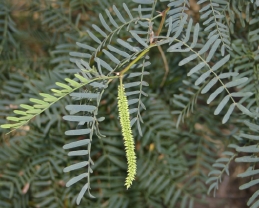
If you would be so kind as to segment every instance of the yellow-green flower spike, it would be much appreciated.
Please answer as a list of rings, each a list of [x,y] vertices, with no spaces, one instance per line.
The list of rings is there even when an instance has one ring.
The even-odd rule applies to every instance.
[[[127,189],[131,186],[132,183],[135,178],[137,168],[136,165],[136,157],[134,149],[135,145],[134,146],[134,141],[130,124],[130,116],[128,108],[128,103],[123,84],[121,83],[118,87],[118,106],[120,121],[124,143],[126,151],[126,155],[128,166],[128,168],[127,173],[128,171],[127,177],[125,183],[125,187],[126,185]]]

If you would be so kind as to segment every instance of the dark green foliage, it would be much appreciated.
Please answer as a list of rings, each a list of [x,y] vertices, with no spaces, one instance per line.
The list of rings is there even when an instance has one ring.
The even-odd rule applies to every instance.
[[[124,3],[120,1],[96,0],[44,1],[34,0],[14,1],[2,0],[0,5],[0,118],[2,138],[0,142],[0,207],[9,208],[48,207],[52,208],[61,207],[162,207],[194,207],[197,202],[205,202],[206,193],[216,195],[225,174],[231,177],[233,167],[240,164],[242,169],[237,176],[244,179],[239,189],[249,189],[254,190],[246,204],[252,208],[259,207],[258,173],[259,129],[259,0],[201,0],[197,1],[179,0],[129,0]],[[126,96],[119,116],[130,115],[130,122],[135,144],[135,151],[137,159],[137,173],[131,187],[127,190],[124,184],[128,169],[127,164],[128,156],[124,148],[118,113],[117,94],[119,79],[123,80]],[[4,129],[12,129],[10,134]]]

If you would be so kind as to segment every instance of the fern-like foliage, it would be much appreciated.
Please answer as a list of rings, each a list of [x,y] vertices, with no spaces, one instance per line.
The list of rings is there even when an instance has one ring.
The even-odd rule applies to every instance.
[[[9,45],[10,43],[13,47],[17,47],[17,43],[14,37],[15,34],[19,34],[20,33],[16,26],[16,25],[12,18],[10,14],[12,9],[11,6],[12,5],[4,4],[3,1],[0,5],[0,10],[1,20],[2,20],[0,24],[2,29],[1,30],[1,36],[0,41],[1,39],[0,46],[0,55],[8,43]]]
[[[208,184],[210,184],[208,191],[208,195],[213,189],[214,193],[214,197],[216,193],[216,192],[219,187],[219,183],[223,182],[222,181],[222,176],[225,172],[229,177],[229,164],[235,157],[237,155],[232,152],[228,151],[221,153],[225,156],[229,156],[227,157],[222,157],[216,160],[216,161],[213,165],[213,167],[218,168],[221,170],[215,169],[209,172],[208,177],[209,175],[209,179],[205,182]]]
[[[202,1],[198,1],[198,4],[208,3],[207,5],[203,7],[200,11],[201,14],[202,12],[201,19],[205,19],[207,20],[202,23],[206,26],[204,30],[205,31],[210,31],[208,38],[209,39],[214,35],[218,35],[218,40],[215,47],[219,47],[221,44],[221,53],[223,57],[226,49],[231,51],[230,43],[230,39],[229,30],[227,26],[223,24],[222,23],[222,19],[226,17],[222,14],[222,10],[227,6],[228,2],[223,0],[224,1],[212,1],[200,0]]]
[[[61,206],[63,199],[56,196],[58,191],[64,192],[62,189],[58,190],[59,186],[55,180],[62,172],[61,163],[65,162],[65,152],[58,148],[56,144],[49,145],[49,141],[44,138],[44,134],[40,133],[32,132],[25,136],[18,136],[13,139],[9,145],[4,145],[1,149],[1,165],[7,164],[11,169],[2,172],[1,178],[6,181],[0,184],[4,190],[1,194],[1,207],[13,207],[13,205],[20,207],[27,207],[29,200],[29,195],[31,195],[35,198],[34,205],[40,207],[48,206],[49,207],[54,207]],[[33,163],[31,163],[30,159],[38,150],[40,153],[35,159]],[[52,139],[57,139],[56,135],[52,134]],[[16,166],[17,162],[24,164],[21,166]],[[17,148],[18,144],[22,142],[23,145]],[[14,147],[17,151],[12,151]],[[54,190],[53,187],[57,187]],[[48,198],[48,200],[44,199]]]
[[[239,174],[238,177],[243,177],[241,178],[249,177],[249,181],[239,187],[240,191],[241,190],[247,189],[258,184],[258,180],[256,176],[257,176],[258,172],[256,165],[258,161],[257,157],[256,155],[258,151],[258,147],[257,140],[258,138],[257,133],[259,129],[257,124],[254,124],[250,122],[246,121],[245,120],[245,124],[249,129],[250,133],[244,132],[241,133],[236,137],[240,140],[247,140],[250,142],[247,142],[248,145],[236,147],[236,150],[240,155],[240,156],[235,159],[236,162],[241,163],[245,163],[250,164],[245,172]],[[253,193],[253,194],[250,198],[247,203],[247,205],[253,208],[258,206],[259,201],[258,200],[258,190]],[[241,156],[241,155],[242,154],[246,154],[246,156]]]
[[[224,83],[222,79],[229,78],[236,75],[230,72],[217,74],[215,71],[219,69],[229,61],[231,55],[228,55],[221,59],[212,66],[208,65],[214,55],[220,43],[219,35],[212,35],[202,48],[196,52],[195,47],[197,43],[197,37],[199,33],[199,26],[200,25],[196,24],[194,29],[193,40],[191,44],[186,43],[190,37],[190,33],[192,25],[192,21],[189,21],[188,27],[186,35],[184,39],[180,40],[175,40],[174,36],[172,40],[177,42],[168,49],[169,52],[186,52],[191,51],[193,54],[189,56],[182,60],[179,64],[181,66],[186,64],[196,58],[200,59],[199,60],[199,64],[195,66],[189,71],[188,76],[190,76],[195,73],[200,73],[195,82],[195,85],[199,85],[204,82],[208,78],[209,80],[211,76],[215,77],[209,81],[204,87],[201,92],[202,94],[207,93],[219,80],[221,86],[214,91],[210,96],[207,101],[208,104],[212,102],[218,95],[226,90],[227,94],[217,107],[214,113],[216,115],[220,113],[225,106],[229,100],[232,100],[232,104],[223,118],[222,122],[225,123],[229,118],[231,114],[236,106],[244,113],[248,115],[252,116],[248,109],[241,104],[235,101],[234,97],[238,97],[249,96],[252,94],[248,92],[246,93],[230,93],[229,88],[238,86],[242,84],[247,81],[247,78],[237,79],[227,83]],[[209,52],[206,58],[201,56],[206,52]],[[205,67],[208,70],[201,70]]]
[[[107,47],[109,51],[102,48],[106,46],[107,42],[111,42],[113,35],[125,27],[129,30],[130,24],[140,20],[137,18],[133,19],[132,15],[126,5],[124,4],[124,10],[128,13],[130,20],[127,22],[116,7],[114,5],[113,9],[117,17],[122,24],[120,27],[118,25],[108,10],[105,11],[111,23],[116,29],[111,30],[109,25],[105,21],[102,15],[99,15],[100,20],[104,27],[109,32],[109,36],[97,26],[93,24],[92,28],[104,38],[102,41],[89,30],[88,33],[92,40],[98,44],[97,49],[81,43],[76,43],[81,48],[93,51],[92,55],[87,53],[73,52],[69,53],[73,58],[69,59],[76,64],[81,74],[74,74],[76,80],[66,78],[67,85],[56,81],[56,85],[60,87],[62,90],[52,89],[53,95],[42,93],[39,94],[44,98],[42,100],[33,98],[29,100],[35,104],[31,106],[22,104],[20,107],[26,110],[15,110],[14,113],[21,116],[17,117],[8,117],[7,119],[14,122],[11,124],[2,125],[1,128],[18,128],[24,125],[33,118],[46,110],[52,105],[70,93],[72,99],[79,100],[85,99],[89,102],[94,99],[97,101],[95,105],[69,105],[65,108],[70,111],[71,115],[62,117],[66,120],[72,122],[76,122],[78,126],[88,126],[85,128],[78,128],[74,130],[66,131],[65,135],[76,136],[85,135],[89,134],[90,138],[82,140],[84,142],[73,142],[64,146],[65,149],[69,149],[84,145],[88,145],[87,150],[79,151],[71,151],[68,155],[76,156],[85,155],[89,155],[88,161],[86,161],[74,164],[64,169],[64,172],[68,172],[74,170],[87,166],[89,171],[69,180],[66,186],[69,186],[86,177],[88,177],[88,181],[81,190],[77,199],[77,203],[78,205],[86,190],[90,191],[90,183],[89,176],[92,171],[91,166],[93,162],[90,156],[91,148],[91,143],[94,132],[99,136],[98,123],[99,119],[97,117],[98,108],[103,90],[107,87],[107,82],[113,78],[109,75],[129,61],[122,62],[114,55],[110,52],[117,54],[125,54],[127,58],[133,58],[133,61],[120,73],[123,74],[133,66],[149,49],[139,53],[142,50],[138,47],[133,47],[128,43],[121,39],[117,40],[118,44],[133,52],[133,54],[121,53],[121,51],[112,46],[108,45]],[[135,32],[131,31],[131,33],[134,38],[140,45],[149,48],[148,44],[139,37]],[[98,52],[104,53],[105,57],[112,61],[115,65],[112,67],[103,60],[96,56]],[[127,187],[129,187],[134,177],[135,173],[133,175],[129,172],[129,178],[126,183]],[[139,86],[138,82],[131,84],[127,84],[126,87]],[[108,77],[104,75],[102,67],[108,71]],[[129,171],[133,169],[137,169],[133,167],[131,162],[129,162]],[[75,92],[75,91],[84,87],[85,85],[87,87],[81,92]],[[83,60],[78,58],[89,58],[89,64]],[[130,161],[132,157],[131,158],[127,152],[128,161]],[[84,115],[89,113],[93,116],[86,116]],[[80,116],[74,115],[79,113],[84,116]],[[144,82],[140,82],[141,88]],[[96,63],[96,68],[92,65]],[[129,102],[133,104],[131,99]],[[138,54],[138,57],[133,57]],[[142,68],[144,70],[144,63]],[[137,93],[140,94],[141,90]]]
[[[187,86],[184,88],[180,88],[181,95],[175,94],[172,100],[172,103],[177,107],[182,109],[173,111],[173,114],[179,114],[176,126],[177,125],[178,127],[181,122],[184,122],[184,119],[189,116],[194,111],[196,103],[197,103],[198,96],[201,90],[200,88],[199,88],[191,82],[187,80],[183,80],[183,84]],[[191,99],[187,98],[191,95]],[[185,89],[188,88],[188,90]]]
[[[230,174],[229,163],[238,162],[249,163],[250,167],[239,177],[252,177],[250,181],[242,185],[239,189],[247,189],[258,184],[256,164],[258,147],[256,134],[258,130],[259,81],[258,60],[259,56],[258,1],[201,0],[197,1],[179,0],[135,0],[123,3],[114,0],[114,5],[107,1],[75,1],[65,2],[60,0],[53,2],[36,0],[27,2],[22,6],[14,7],[5,2],[0,4],[1,43],[0,94],[4,99],[0,101],[0,122],[5,123],[4,117],[10,122],[1,125],[2,129],[12,129],[1,147],[1,164],[7,164],[7,169],[0,168],[1,206],[6,207],[73,207],[77,205],[83,207],[194,207],[198,200],[207,193],[216,192],[223,178],[223,173]],[[33,14],[28,18],[28,31],[21,33],[22,25],[12,12],[23,7],[29,7]],[[248,202],[248,206],[259,207],[258,196],[259,191],[255,192]],[[27,36],[31,37],[34,47],[28,47],[24,41]],[[32,19],[38,23],[36,29],[30,26]],[[98,196],[95,200],[84,197],[86,192],[91,198]],[[122,186],[123,182],[129,189],[125,190]],[[121,125],[122,134],[117,126]],[[38,93],[42,98],[35,97]],[[67,157],[64,150],[68,150]]]

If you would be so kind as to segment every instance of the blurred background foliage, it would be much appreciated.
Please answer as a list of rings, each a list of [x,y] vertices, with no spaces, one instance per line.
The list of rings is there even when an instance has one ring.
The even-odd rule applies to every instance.
[[[213,115],[214,110],[218,103],[206,104],[207,95],[200,94],[201,88],[194,85],[192,77],[187,77],[189,66],[178,66],[179,61],[183,59],[181,52],[176,54],[164,53],[170,69],[165,82],[161,87],[165,71],[165,66],[158,49],[150,51],[151,67],[147,68],[151,74],[144,77],[150,86],[145,91],[149,96],[142,101],[148,110],[143,112],[142,138],[138,132],[138,128],[133,127],[138,161],[137,177],[129,191],[124,186],[127,166],[116,106],[117,84],[112,82],[102,99],[99,114],[106,118],[100,126],[101,133],[107,136],[103,139],[95,138],[92,144],[92,157],[95,163],[91,179],[91,192],[96,198],[92,199],[85,195],[79,206],[75,205],[76,198],[84,183],[79,183],[66,189],[65,184],[74,174],[63,174],[63,168],[75,162],[77,158],[69,158],[61,146],[75,138],[69,138],[63,134],[72,125],[63,121],[62,116],[66,114],[65,106],[73,101],[67,96],[20,130],[6,135],[4,130],[0,128],[0,207],[7,208],[49,207],[47,208],[68,207],[108,207],[112,208],[121,207],[147,208],[184,207],[246,207],[247,200],[259,188],[252,187],[243,191],[238,191],[238,186],[248,182],[250,178],[238,179],[237,175],[244,172],[250,166],[245,163],[240,164],[233,161],[236,156],[236,145],[243,146],[254,143],[241,138],[239,133],[255,131],[258,135],[258,128],[251,129],[251,124],[242,122],[247,117],[234,112],[228,124],[221,124],[222,117]],[[99,25],[98,14],[107,9],[112,11],[112,4],[122,8],[122,1],[97,0],[0,0],[0,124],[6,123],[5,118],[22,103],[29,103],[28,98],[37,97],[40,92],[48,93],[57,81],[62,82],[65,77],[70,77],[75,65],[69,61],[69,52],[77,50],[75,42],[83,42],[88,40],[87,30],[93,24]],[[252,88],[258,94],[258,77],[254,76],[254,62],[239,63],[240,59],[246,56],[253,46],[242,45],[242,41],[246,41],[249,30],[245,21],[244,1],[238,0],[231,3],[236,20],[233,24],[230,20],[229,26],[232,30],[232,40],[236,49],[230,53],[238,53],[237,63],[233,62],[232,67],[241,73],[250,73]],[[222,169],[218,177],[223,183],[218,195],[215,199],[207,196],[208,184],[208,173],[218,167]],[[194,0],[190,0],[190,9],[188,13],[198,23],[200,6]],[[217,158],[225,158],[225,167],[214,165]],[[179,111],[183,113],[185,120],[176,127]],[[137,6],[134,2],[127,0],[126,4],[131,10]],[[166,8],[166,4],[158,3],[157,10],[162,11]],[[119,35],[123,40],[128,38],[122,30]],[[240,64],[247,64],[244,68],[236,69]],[[223,176],[230,171],[230,178]],[[253,162],[253,168],[258,165]],[[257,106],[253,102],[250,106]]]

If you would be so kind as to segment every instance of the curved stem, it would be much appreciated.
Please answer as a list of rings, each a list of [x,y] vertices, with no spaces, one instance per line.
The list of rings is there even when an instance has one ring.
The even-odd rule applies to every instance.
[[[170,10],[170,7],[169,7],[161,13],[162,17],[162,19],[159,26],[158,30],[156,34],[156,36],[159,36],[161,32],[164,25],[165,20],[167,12]]]
[[[151,48],[155,46],[154,44],[151,44],[149,47],[144,50],[138,55],[136,59],[135,59],[125,68],[120,72],[119,73],[120,76],[123,76],[131,67],[133,65],[145,55]]]

